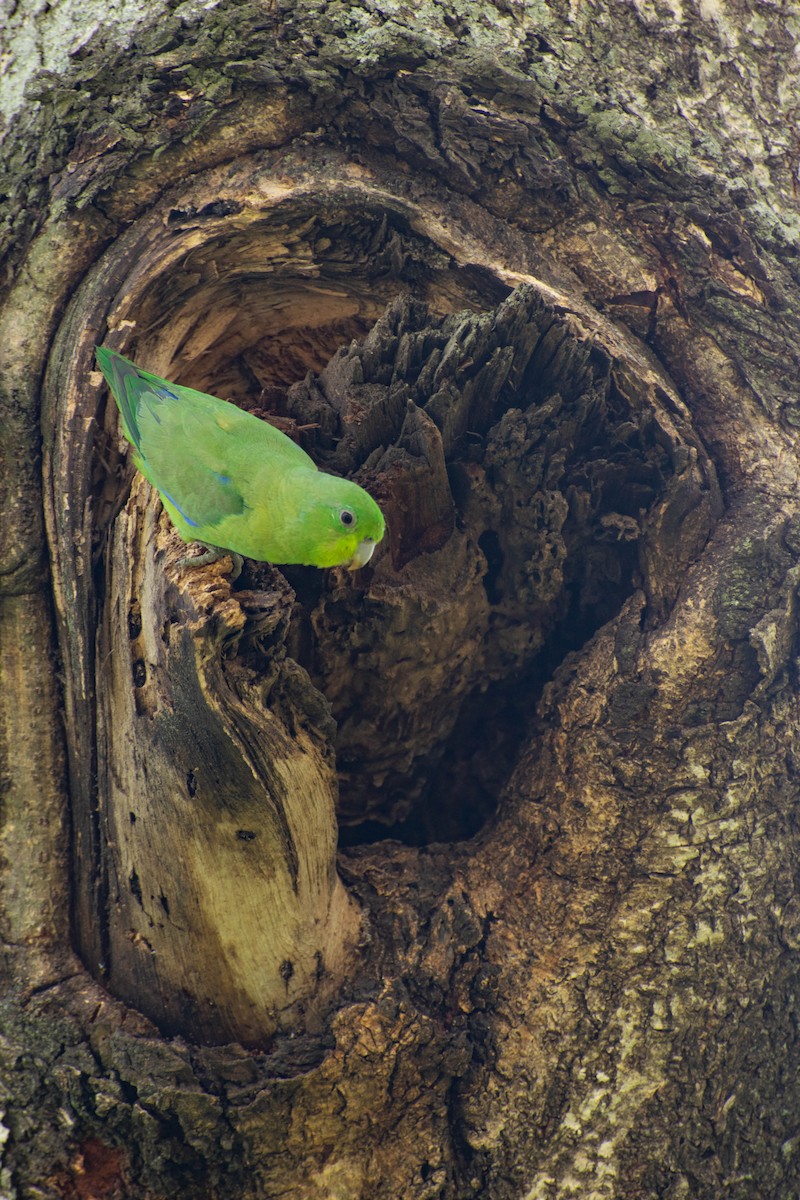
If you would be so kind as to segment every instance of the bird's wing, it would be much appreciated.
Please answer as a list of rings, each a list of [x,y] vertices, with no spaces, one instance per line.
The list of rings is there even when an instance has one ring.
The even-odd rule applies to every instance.
[[[115,356],[108,365],[114,374],[110,378],[127,433],[146,476],[192,527],[213,526],[225,517],[242,514],[249,506],[246,497],[253,497],[254,479],[263,480],[265,464],[269,463],[278,474],[300,466],[317,471],[312,459],[294,442],[272,426],[222,400],[160,379]]]

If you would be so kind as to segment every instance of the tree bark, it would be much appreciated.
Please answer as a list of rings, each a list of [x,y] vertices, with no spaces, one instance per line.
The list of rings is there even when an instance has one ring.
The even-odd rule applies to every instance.
[[[476,3],[468,11],[439,2],[405,14],[380,3],[155,9],[128,39],[81,35],[69,65],[36,77],[6,131],[3,263],[9,285],[0,312],[0,768],[0,932],[3,944],[0,1194],[15,1197],[527,1198],[781,1198],[800,1190],[797,1006],[799,730],[796,629],[800,509],[795,368],[798,339],[796,150],[788,134],[799,72],[785,14],[751,3],[714,10]],[[92,350],[105,341],[166,377],[222,395],[280,423],[328,470],[357,477],[382,503],[390,532],[372,564],[356,576],[250,564],[235,582],[224,562],[192,569],[150,486],[132,478]]]

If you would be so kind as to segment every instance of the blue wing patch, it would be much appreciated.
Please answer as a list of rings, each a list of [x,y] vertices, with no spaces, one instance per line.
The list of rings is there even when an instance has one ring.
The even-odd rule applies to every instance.
[[[173,497],[162,488],[161,490],[163,495],[183,518],[189,526],[198,527],[200,523],[191,519],[185,511],[176,501]]]

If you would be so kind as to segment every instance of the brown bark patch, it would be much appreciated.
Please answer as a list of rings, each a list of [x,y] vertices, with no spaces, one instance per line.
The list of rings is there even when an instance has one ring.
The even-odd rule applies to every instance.
[[[66,1169],[48,1182],[57,1189],[63,1200],[117,1200],[124,1195],[124,1171],[126,1156],[121,1150],[107,1146],[99,1138],[89,1138],[81,1143]]]

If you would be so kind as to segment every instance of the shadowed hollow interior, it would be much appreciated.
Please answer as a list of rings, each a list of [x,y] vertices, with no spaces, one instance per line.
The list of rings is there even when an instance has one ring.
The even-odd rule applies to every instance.
[[[124,351],[168,378],[233,400],[254,412],[277,416],[326,470],[354,476],[375,494],[387,514],[389,534],[369,568],[355,577],[287,567],[297,599],[286,645],[331,705],[338,727],[335,741],[341,788],[340,823],[345,844],[393,835],[414,843],[469,837],[491,813],[531,724],[541,687],[557,664],[607,620],[642,579],[641,549],[649,513],[673,474],[673,448],[653,412],[650,394],[619,375],[607,353],[527,287],[512,293],[487,269],[460,266],[396,215],[365,211],[285,211],[193,241],[175,267],[152,279],[131,318],[136,330]],[[262,569],[249,563],[236,588],[258,588]]]

